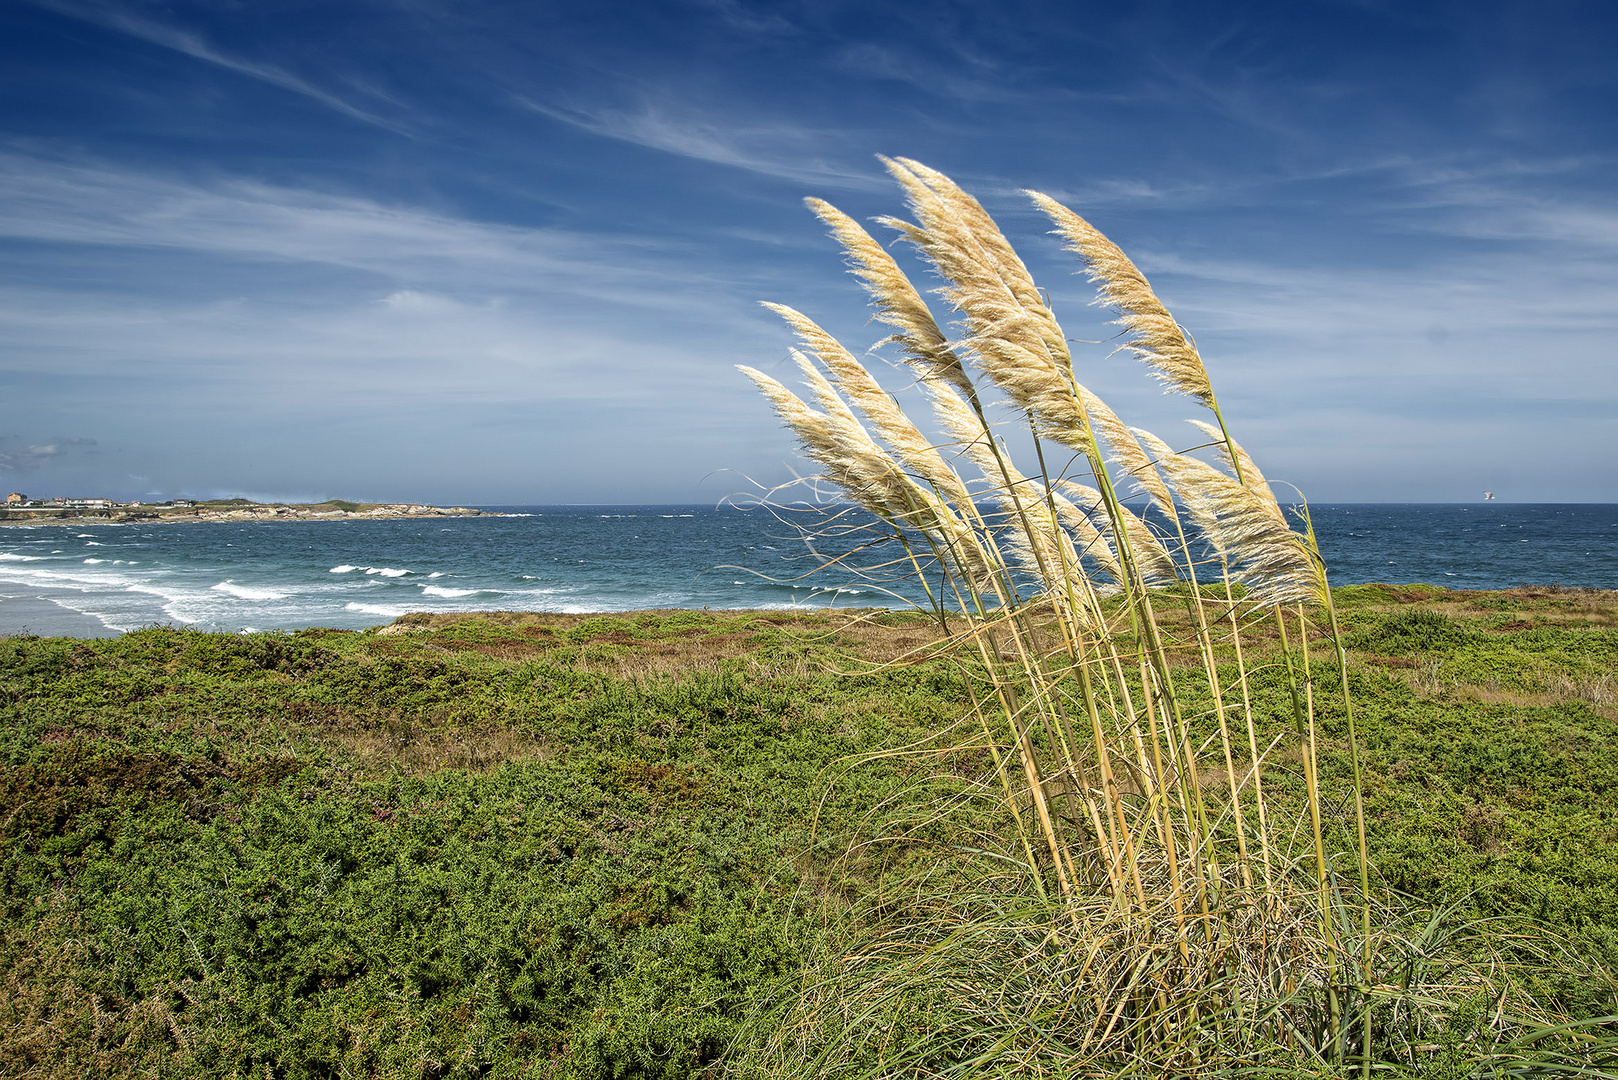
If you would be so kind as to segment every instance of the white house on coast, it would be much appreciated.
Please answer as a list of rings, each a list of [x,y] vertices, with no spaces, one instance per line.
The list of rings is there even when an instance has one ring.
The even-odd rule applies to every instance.
[[[63,509],[98,510],[112,509],[117,505],[113,500],[104,498],[64,498],[30,499],[22,493],[14,492],[6,496],[5,505],[9,508]]]

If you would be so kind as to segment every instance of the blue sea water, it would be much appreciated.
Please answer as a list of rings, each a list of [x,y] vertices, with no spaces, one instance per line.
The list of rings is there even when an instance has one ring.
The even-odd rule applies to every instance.
[[[1348,504],[1312,506],[1310,512],[1333,584],[1425,582],[1460,589],[1500,589],[1526,584],[1618,588],[1618,506],[1607,504],[1513,504],[1486,502],[1475,504]]]
[[[184,624],[207,630],[290,629],[312,626],[356,628],[377,625],[410,611],[509,610],[592,612],[668,607],[779,608],[826,606],[896,606],[904,602],[851,572],[831,567],[797,581],[817,564],[795,526],[761,510],[706,506],[488,507],[513,516],[298,522],[31,525],[0,528],[0,634],[23,628],[6,624],[4,600],[46,601],[118,632],[155,624]],[[1502,588],[1525,583],[1618,588],[1618,505],[1537,505],[1485,503],[1470,505],[1321,505],[1311,511],[1335,584],[1424,581],[1456,588]],[[818,539],[820,554],[837,554],[858,540]]]

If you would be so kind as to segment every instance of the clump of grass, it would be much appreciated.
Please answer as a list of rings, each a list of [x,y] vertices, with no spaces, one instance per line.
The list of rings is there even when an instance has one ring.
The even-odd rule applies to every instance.
[[[1418,693],[1428,696],[1436,695],[1452,685],[1453,681],[1445,682],[1443,665],[1441,661],[1428,657],[1413,662],[1414,666],[1411,672],[1411,685]]]
[[[914,220],[882,218],[944,282],[938,292],[959,321],[949,335],[892,255],[852,219],[817,199],[809,203],[840,241],[933,414],[917,423],[854,355],[804,313],[771,304],[797,335],[807,401],[761,371],[745,368],[828,480],[869,517],[839,514],[827,531],[868,557],[865,573],[903,575],[922,587],[969,690],[969,745],[988,770],[962,787],[963,801],[995,792],[1005,828],[960,844],[981,853],[982,878],[969,890],[920,886],[873,902],[874,935],[828,958],[768,1037],[758,1067],[778,1074],[973,1075],[1149,1071],[1182,1073],[1268,1067],[1280,1062],[1318,1072],[1427,1068],[1442,1045],[1450,1067],[1534,1069],[1536,1061],[1593,1063],[1612,1047],[1540,1010],[1488,965],[1461,965],[1371,885],[1357,728],[1342,637],[1306,507],[1288,517],[1253,459],[1232,436],[1196,346],[1127,256],[1085,220],[1044,195],[1030,193],[1118,316],[1122,350],[1143,361],[1149,375],[1206,410],[1186,451],[1126,423],[1078,380],[1067,335],[1026,267],[981,205],[942,174],[905,159],[885,162],[904,192]],[[1372,630],[1391,652],[1453,647],[1464,634],[1452,621],[1418,609]],[[1319,742],[1326,715],[1346,735],[1349,767],[1340,803],[1322,780]],[[1292,699],[1290,723],[1276,726],[1253,709],[1253,680],[1280,674]],[[1487,1037],[1441,1038],[1488,999]],[[1351,816],[1352,850],[1327,847],[1334,803]],[[1261,673],[1248,662],[1259,641],[1278,641],[1273,669]],[[1030,450],[1014,463],[1006,430]]]
[[[1596,705],[1618,705],[1618,680],[1610,672],[1579,677],[1564,675],[1556,676],[1552,689],[1560,697],[1584,700]]]

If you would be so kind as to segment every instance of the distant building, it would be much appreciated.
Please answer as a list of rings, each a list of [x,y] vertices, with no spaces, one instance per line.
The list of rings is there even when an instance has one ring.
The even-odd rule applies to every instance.
[[[103,498],[71,498],[60,500],[59,504],[67,508],[80,509],[110,509],[113,505],[112,500]]]
[[[9,506],[17,506],[25,504],[29,501],[25,494],[14,492],[8,495],[5,503]]]

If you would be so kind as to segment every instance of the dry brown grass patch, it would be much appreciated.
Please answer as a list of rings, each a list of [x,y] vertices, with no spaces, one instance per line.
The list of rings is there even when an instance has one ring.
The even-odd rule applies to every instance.
[[[806,645],[836,645],[839,652],[873,663],[919,663],[934,657],[945,639],[937,624],[881,609],[838,609],[794,612],[728,609],[709,612],[710,625],[635,632],[646,619],[690,613],[663,609],[604,614],[521,612],[410,613],[375,631],[378,636],[389,637],[443,632],[468,623],[484,623],[523,635],[521,640],[474,641],[434,640],[433,646],[449,652],[471,651],[500,660],[515,662],[541,656],[560,648],[596,648],[576,658],[581,669],[626,677],[681,673],[708,664],[753,657],[768,630],[784,630],[790,635],[801,635]],[[569,633],[589,622],[607,617],[621,622],[623,627],[580,639],[570,638]]]
[[[511,760],[548,757],[553,750],[544,740],[508,729],[420,732],[405,725],[368,729],[345,729],[332,732],[329,740],[352,754],[360,765],[368,770],[381,771],[397,770],[407,775],[420,776],[444,769],[455,769],[472,772],[488,772]]]
[[[102,1078],[161,1075],[162,1065],[191,1064],[190,1043],[199,1033],[184,1026],[160,996],[131,1004],[112,994],[94,991],[67,973],[82,970],[90,963],[89,931],[66,912],[59,898],[39,925],[9,932],[3,944],[4,970],[0,970],[0,1075],[36,1080],[98,1080]],[[62,1053],[65,1045],[75,1046],[75,1054]]]

